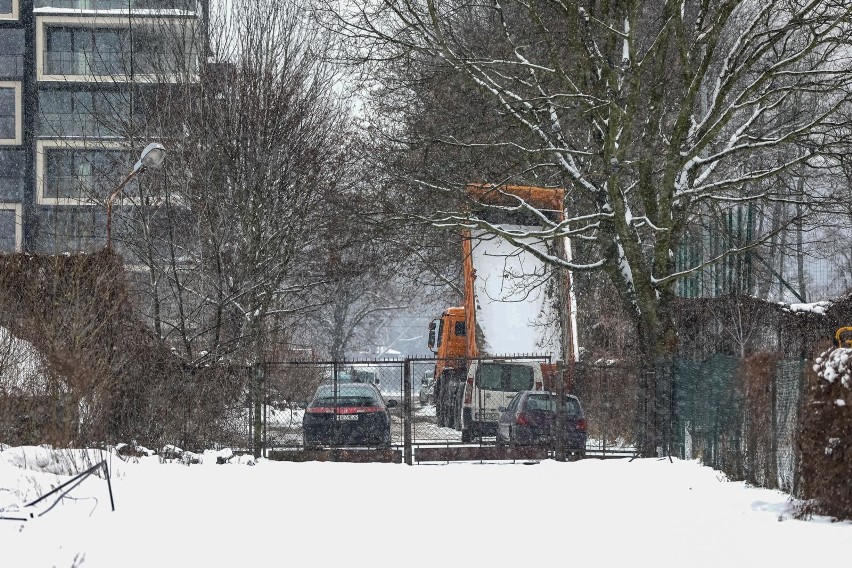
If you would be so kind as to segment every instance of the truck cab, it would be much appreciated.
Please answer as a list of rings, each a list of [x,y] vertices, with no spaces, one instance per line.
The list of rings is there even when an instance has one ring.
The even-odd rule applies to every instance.
[[[452,403],[455,398],[458,384],[463,381],[467,371],[467,357],[468,343],[465,307],[451,307],[444,310],[440,317],[432,321],[429,326],[429,335],[428,346],[436,355],[436,359],[433,377],[435,381],[434,394],[434,401],[436,408],[436,417],[439,426],[452,426]]]

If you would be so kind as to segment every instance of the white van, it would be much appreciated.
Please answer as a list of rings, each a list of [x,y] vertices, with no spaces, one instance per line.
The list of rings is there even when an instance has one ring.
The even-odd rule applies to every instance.
[[[471,362],[461,398],[459,421],[462,442],[469,442],[478,437],[496,435],[498,419],[502,408],[506,408],[517,393],[524,390],[541,390],[543,383],[541,364],[537,362],[513,360],[483,360]]]

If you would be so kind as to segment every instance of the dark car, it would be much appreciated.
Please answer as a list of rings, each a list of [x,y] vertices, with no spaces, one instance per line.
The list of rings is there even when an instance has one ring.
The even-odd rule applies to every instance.
[[[397,401],[393,400],[385,402],[380,392],[374,385],[366,383],[324,383],[318,387],[312,399],[306,408],[303,420],[303,439],[305,447],[334,446],[362,446],[388,448],[391,444],[390,415],[388,409],[397,406]]]
[[[557,408],[558,394],[546,391],[525,390],[518,393],[511,401],[508,407],[502,411],[497,423],[497,443],[513,445],[541,445],[552,447],[556,440]],[[580,457],[584,456],[587,437],[587,423],[579,399],[573,395],[564,395],[562,408],[564,424],[563,435],[567,451]]]

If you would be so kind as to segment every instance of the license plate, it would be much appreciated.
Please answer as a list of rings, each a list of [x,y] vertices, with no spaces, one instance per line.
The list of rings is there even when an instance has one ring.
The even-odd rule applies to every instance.
[[[356,414],[339,414],[341,415],[337,415],[337,420],[340,421],[357,421],[358,419],[358,415]]]
[[[481,412],[476,414],[476,418],[480,420],[497,421],[499,418],[499,413]]]

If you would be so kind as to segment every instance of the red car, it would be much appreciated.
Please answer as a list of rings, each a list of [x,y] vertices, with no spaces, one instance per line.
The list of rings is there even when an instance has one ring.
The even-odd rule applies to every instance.
[[[320,447],[361,446],[387,448],[391,447],[390,414],[388,409],[399,405],[395,399],[385,402],[380,392],[372,383],[338,383],[329,382],[319,386],[313,398],[307,407],[303,419],[303,441],[305,447]]]
[[[503,445],[536,445],[554,447],[556,440],[557,410],[563,411],[563,438],[567,452],[580,457],[584,457],[587,438],[587,423],[579,399],[573,395],[564,395],[562,407],[557,409],[558,396],[555,392],[526,390],[518,393],[501,413],[497,425],[497,443]]]

